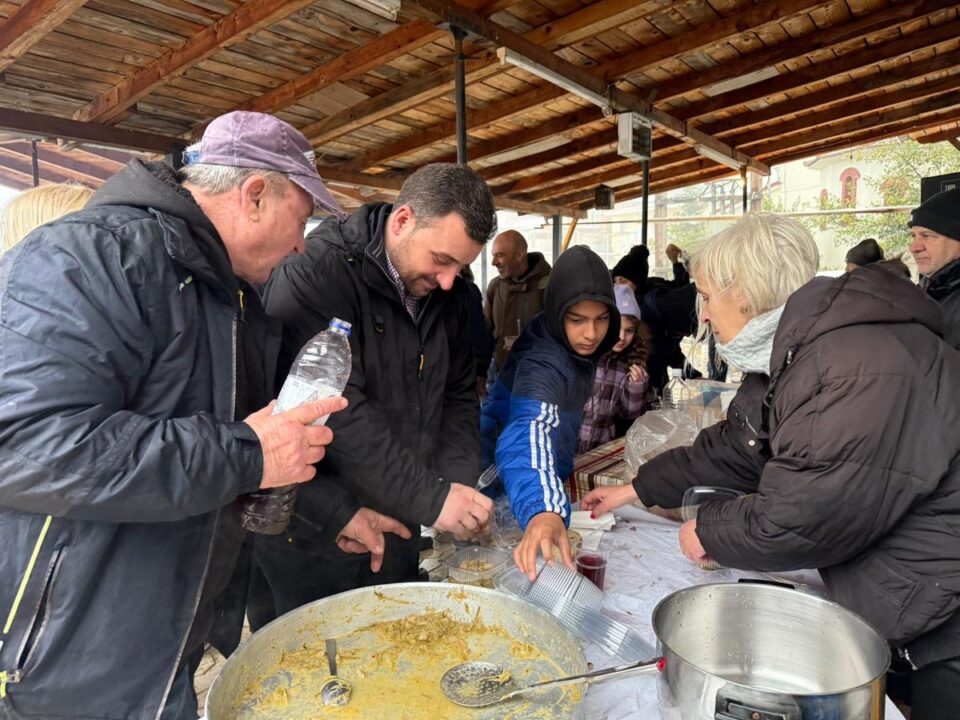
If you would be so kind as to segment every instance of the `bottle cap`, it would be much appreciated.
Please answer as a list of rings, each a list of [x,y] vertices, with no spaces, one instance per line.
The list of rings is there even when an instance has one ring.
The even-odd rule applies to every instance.
[[[328,329],[338,330],[349,336],[351,332],[352,324],[339,318],[332,318]]]

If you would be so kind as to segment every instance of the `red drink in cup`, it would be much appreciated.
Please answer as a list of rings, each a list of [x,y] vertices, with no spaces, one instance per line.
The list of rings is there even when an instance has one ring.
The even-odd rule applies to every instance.
[[[576,560],[577,568],[578,572],[602,590],[604,589],[605,574],[607,565],[607,559],[605,553],[594,551],[581,551]]]

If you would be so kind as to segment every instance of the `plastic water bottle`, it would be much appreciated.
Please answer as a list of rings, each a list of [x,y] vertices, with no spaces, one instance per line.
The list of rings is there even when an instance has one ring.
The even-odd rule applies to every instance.
[[[672,368],[670,370],[671,379],[663,389],[663,404],[665,409],[682,410],[689,404],[691,397],[691,392],[690,388],[682,378],[682,369]]]
[[[342,394],[350,375],[352,362],[349,340],[351,324],[334,317],[327,329],[313,337],[300,351],[282,387],[273,412],[275,414],[289,410],[303,404]],[[242,526],[250,531],[261,534],[279,534],[285,530],[292,516],[296,498],[297,485],[291,485],[254,492],[249,495],[242,508]],[[324,416],[311,423],[315,425],[324,425],[329,416]]]

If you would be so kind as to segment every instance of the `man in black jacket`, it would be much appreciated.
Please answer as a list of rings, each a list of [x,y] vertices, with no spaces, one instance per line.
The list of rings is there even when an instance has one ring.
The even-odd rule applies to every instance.
[[[914,237],[909,247],[921,276],[921,287],[940,304],[943,311],[945,324],[944,339],[960,351],[960,189],[952,189],[934,195],[912,212],[908,224]]]
[[[303,344],[336,316],[352,324],[353,369],[345,393],[350,409],[329,419],[339,439],[318,470],[339,489],[332,498],[326,483],[301,487],[294,516],[286,534],[256,538],[254,557],[261,574],[259,591],[251,597],[250,619],[254,627],[307,602],[356,587],[417,579],[420,524],[464,535],[471,534],[486,522],[493,503],[473,488],[479,475],[480,451],[474,360],[469,339],[469,294],[458,270],[473,261],[497,226],[492,195],[483,180],[471,169],[446,163],[423,166],[406,180],[394,205],[367,204],[343,222],[325,221],[308,236],[306,254],[283,263],[272,276],[265,294],[266,310],[284,323],[281,369],[284,373]],[[388,538],[383,564],[379,571],[359,556],[345,554],[332,544],[344,523],[363,505],[405,521],[410,529],[410,539]]]
[[[191,674],[212,620],[212,603],[230,576],[239,546],[238,497],[255,490],[303,482],[313,477],[332,432],[309,423],[346,403],[337,397],[273,416],[269,407],[279,339],[254,290],[285,255],[303,250],[303,226],[317,205],[334,212],[340,210],[321,184],[304,137],[288,124],[260,113],[233,113],[214,120],[190,155],[191,165],[180,179],[167,165],[134,161],[102,186],[85,209],[36,230],[0,261],[0,559],[0,605],[5,622],[0,639],[0,718],[196,718]]]

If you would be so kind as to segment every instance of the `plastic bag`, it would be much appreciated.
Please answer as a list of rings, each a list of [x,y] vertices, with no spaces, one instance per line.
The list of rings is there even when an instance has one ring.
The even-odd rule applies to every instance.
[[[673,448],[692,444],[698,431],[695,419],[687,411],[663,410],[644,414],[636,419],[626,434],[624,457],[627,481],[635,477],[640,466],[660,453]]]

